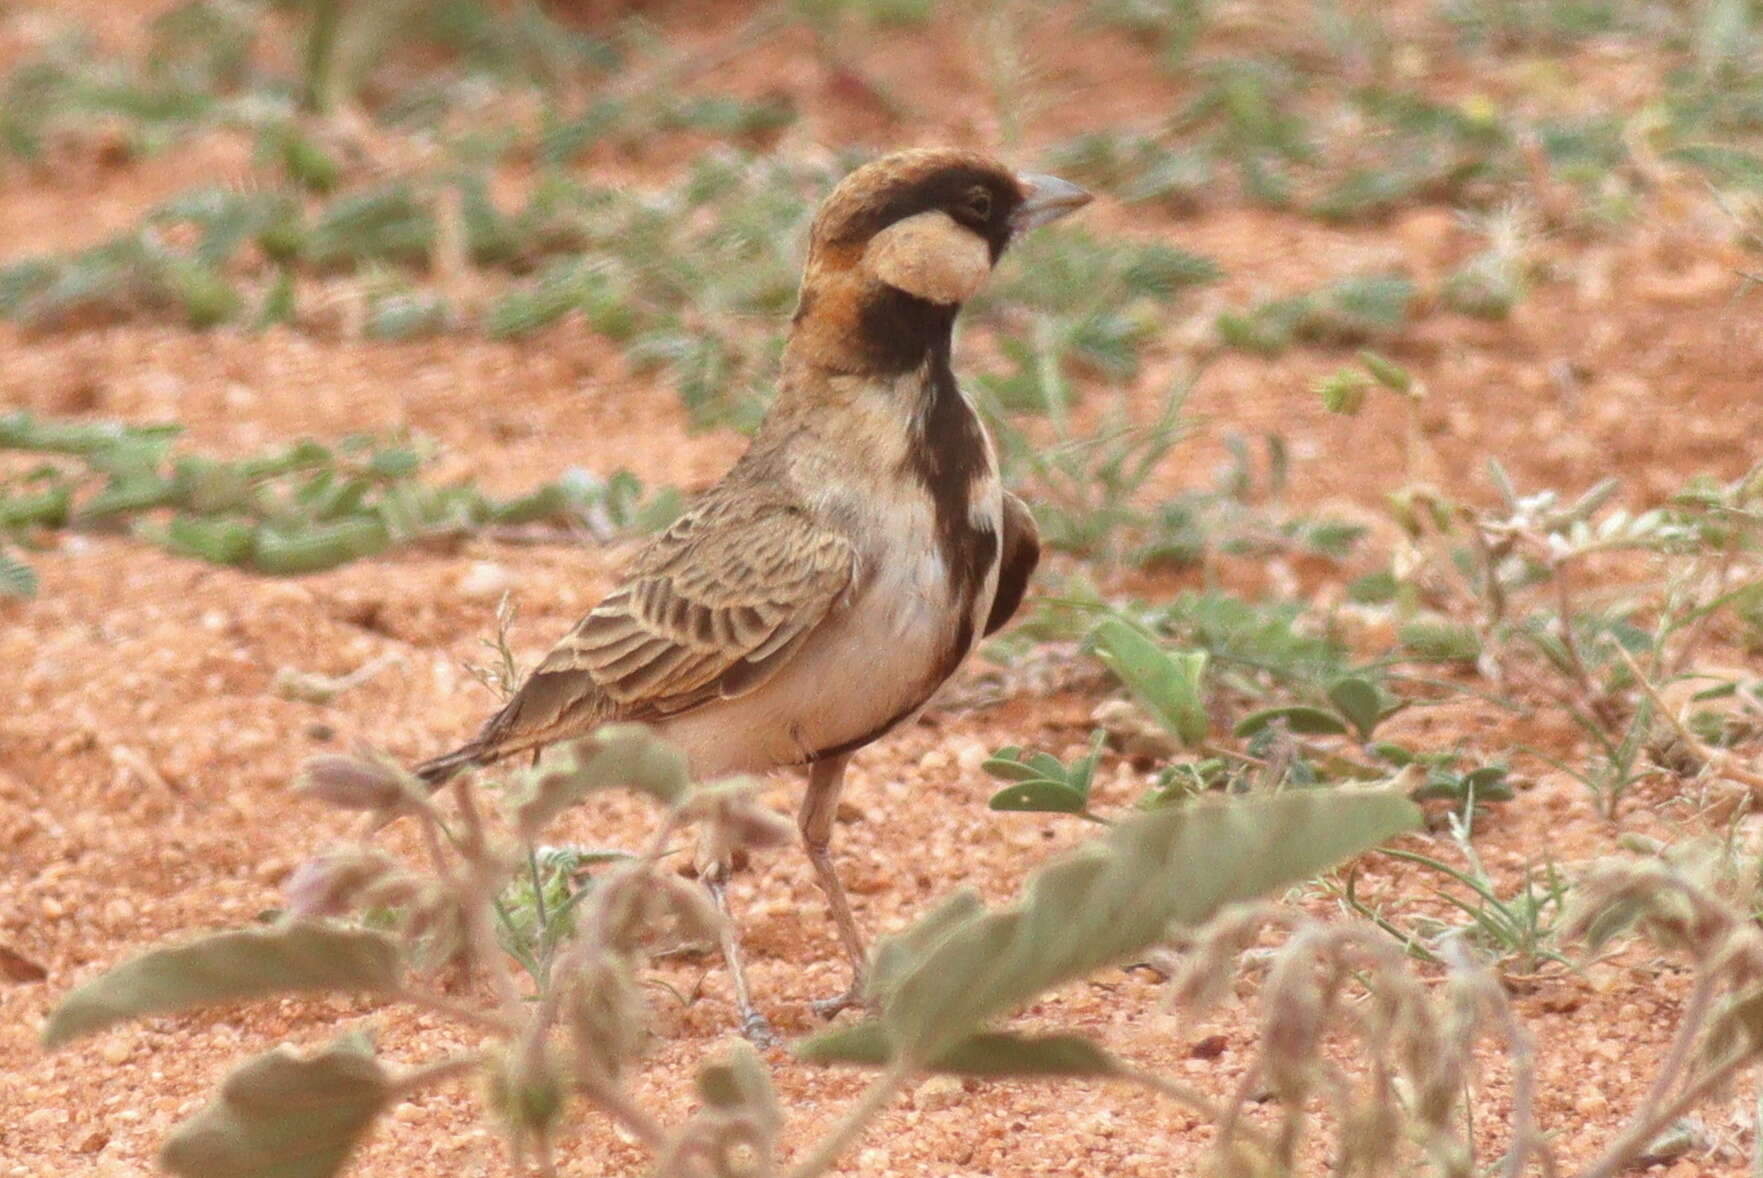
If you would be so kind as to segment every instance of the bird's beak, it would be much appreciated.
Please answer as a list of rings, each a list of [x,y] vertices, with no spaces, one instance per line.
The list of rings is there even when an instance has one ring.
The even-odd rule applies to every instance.
[[[1089,192],[1065,180],[1046,174],[1023,173],[1016,177],[1026,197],[1011,217],[1012,232],[1017,235],[1056,220],[1090,203],[1093,198]]]

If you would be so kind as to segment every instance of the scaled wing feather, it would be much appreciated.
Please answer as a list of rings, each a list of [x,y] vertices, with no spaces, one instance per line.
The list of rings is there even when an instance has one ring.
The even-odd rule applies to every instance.
[[[557,644],[485,734],[485,740],[506,748],[525,747],[581,733],[609,720],[651,720],[680,712],[717,698],[732,698],[757,688],[788,659],[852,585],[855,551],[845,538],[816,526],[792,503],[743,496],[705,498],[635,557],[621,585]]]

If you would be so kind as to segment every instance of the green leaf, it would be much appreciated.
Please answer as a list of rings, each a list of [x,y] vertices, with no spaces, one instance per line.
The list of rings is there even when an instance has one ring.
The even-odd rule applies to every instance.
[[[1474,662],[1481,654],[1481,642],[1475,631],[1468,626],[1452,622],[1419,620],[1407,623],[1399,628],[1398,637],[1403,646],[1421,658],[1446,662]]]
[[[1415,754],[1404,746],[1393,742],[1379,741],[1370,745],[1370,751],[1380,759],[1399,768],[1414,762],[1416,758]]]
[[[62,527],[68,519],[72,492],[66,485],[57,485],[35,493],[24,495],[0,493],[0,528],[9,529],[37,526],[50,527]]]
[[[1205,740],[1210,724],[1202,685],[1208,656],[1203,651],[1170,653],[1121,618],[1110,618],[1101,623],[1094,632],[1098,656],[1158,719],[1186,745],[1193,746]]]
[[[227,1077],[219,1098],[177,1128],[161,1149],[159,1161],[167,1170],[185,1178],[328,1178],[339,1173],[372,1121],[392,1099],[392,1087],[379,1063],[352,1045],[337,1044],[310,1058],[301,1058],[285,1045],[247,1062]]]
[[[1419,823],[1420,810],[1396,792],[1337,790],[1191,803],[1127,818],[1104,836],[1032,875],[1020,900],[1000,911],[981,910],[970,897],[940,909],[922,926],[891,940],[878,955],[871,991],[881,999],[887,1036],[904,1058],[919,1062],[936,1060],[990,1019],[1021,1006],[1049,989],[1130,957],[1163,939],[1172,924],[1197,925],[1228,903],[1258,897],[1279,886],[1305,878]]]
[[[1074,1035],[1023,1036],[1009,1033],[984,1032],[962,1039],[927,1066],[928,1072],[978,1076],[1074,1076],[1103,1077],[1121,1074],[1118,1062],[1090,1040]],[[806,1062],[821,1064],[849,1064],[874,1067],[885,1066],[894,1057],[884,1024],[873,1020],[819,1034],[795,1045],[793,1051]]]
[[[971,1036],[938,1057],[931,1067],[934,1071],[977,1076],[1075,1076],[1104,1077],[1121,1073],[1120,1065],[1101,1048],[1088,1040],[1075,1035],[1022,1036],[992,1031]]]
[[[867,991],[868,997],[875,998],[891,990],[904,975],[947,936],[984,909],[976,892],[967,887],[954,892],[928,914],[908,929],[881,939],[873,953]]]
[[[1329,687],[1327,692],[1329,700],[1353,725],[1362,739],[1369,739],[1382,716],[1382,701],[1377,690],[1372,684],[1361,678],[1351,677],[1338,680]]]
[[[1516,794],[1507,779],[1507,769],[1503,766],[1485,766],[1464,775],[1463,784],[1466,792],[1471,792],[1479,802],[1512,801]]]
[[[36,572],[29,566],[4,552],[0,552],[0,597],[29,598],[35,595],[38,587],[38,578]]]
[[[1037,779],[1042,776],[1039,771],[1023,762],[1024,750],[1018,746],[1011,745],[1000,748],[982,764],[981,769],[991,776],[1008,781],[1024,781]]]
[[[241,563],[251,553],[255,536],[255,526],[248,521],[232,516],[215,517],[180,515],[172,519],[160,535],[148,530],[145,534],[175,554],[193,557],[217,564],[230,565]]]
[[[541,486],[528,494],[496,504],[491,509],[490,518],[499,524],[515,525],[566,517],[571,507],[569,493],[562,484],[550,483]]]
[[[1086,799],[1082,792],[1063,782],[1045,779],[1036,779],[1012,784],[994,794],[988,803],[991,809],[999,811],[1051,812],[1077,814],[1086,808]]]
[[[1381,384],[1392,391],[1407,394],[1412,386],[1412,378],[1406,370],[1382,354],[1365,348],[1357,353],[1359,359],[1369,373]]]
[[[78,515],[82,521],[93,521],[116,515],[134,513],[168,505],[176,502],[181,492],[175,481],[151,474],[115,479],[80,508]]]
[[[1344,369],[1325,378],[1317,384],[1316,389],[1324,407],[1328,412],[1350,416],[1356,415],[1363,405],[1370,383],[1362,374],[1352,370]]]
[[[1347,593],[1349,600],[1363,604],[1387,604],[1395,599],[1399,586],[1393,574],[1386,569],[1359,576],[1347,584]]]
[[[275,928],[227,932],[204,937],[187,945],[152,951],[114,968],[70,992],[53,1011],[43,1032],[44,1045],[52,1048],[130,1018],[169,1013],[201,1006],[303,991],[390,991],[397,986],[401,960],[397,944],[384,933],[315,923],[295,923]]]
[[[386,526],[376,517],[356,516],[329,523],[314,524],[297,531],[285,531],[270,527],[260,528],[256,534],[252,558],[252,567],[262,572],[277,575],[298,575],[323,571],[384,550],[391,542]]]
[[[1086,754],[1075,761],[1066,775],[1066,782],[1087,800],[1093,783],[1095,772],[1099,764],[1107,739],[1107,732],[1098,728],[1092,735],[1089,750]]]
[[[1239,737],[1252,736],[1277,721],[1283,721],[1290,732],[1301,734],[1316,735],[1344,735],[1348,730],[1346,724],[1332,712],[1305,705],[1288,705],[1259,710],[1247,716],[1235,726],[1234,734]]]
[[[182,305],[188,326],[198,330],[211,327],[235,317],[242,304],[241,296],[219,270],[191,261],[181,261],[168,267],[167,279]]]

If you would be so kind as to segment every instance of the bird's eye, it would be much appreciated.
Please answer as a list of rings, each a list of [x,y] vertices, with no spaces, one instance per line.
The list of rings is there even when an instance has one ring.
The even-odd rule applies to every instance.
[[[992,197],[989,191],[983,188],[975,188],[968,194],[965,204],[967,210],[980,220],[984,220],[989,217],[992,207]]]

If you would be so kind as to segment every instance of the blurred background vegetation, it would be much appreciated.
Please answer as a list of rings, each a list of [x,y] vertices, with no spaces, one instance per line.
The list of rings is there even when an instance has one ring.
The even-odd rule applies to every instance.
[[[1506,318],[1539,284],[1574,280],[1557,256],[1653,229],[1662,219],[1693,223],[1755,252],[1763,243],[1763,9],[1751,0],[1423,0],[1395,5],[1179,0],[842,0],[684,6],[520,0],[187,0],[116,36],[75,9],[18,10],[0,88],[0,178],[66,177],[168,155],[207,135],[248,142],[249,168],[223,182],[192,182],[84,248],[0,257],[0,313],[29,335],[140,320],[243,332],[282,330],[394,341],[449,334],[519,340],[576,320],[618,348],[626,371],[673,388],[695,426],[750,429],[763,411],[796,284],[805,218],[838,174],[878,150],[908,142],[966,140],[1095,187],[1110,210],[1022,243],[995,289],[970,313],[971,387],[1003,430],[1009,473],[1038,483],[1043,526],[1057,546],[1092,556],[1188,560],[1219,497],[1164,505],[1153,519],[1133,499],[1177,439],[1187,378],[1224,351],[1274,358],[1293,347],[1398,347],[1421,320]],[[1239,207],[1271,241],[1283,222],[1372,229],[1424,208],[1450,209],[1478,245],[1443,275],[1421,275],[1399,257],[1317,277],[1302,290],[1222,301],[1207,290],[1238,276],[1183,242],[1182,223]],[[19,555],[30,529],[188,501],[191,482],[110,443],[97,469],[37,468],[0,503],[7,589],[29,588]],[[311,462],[324,481],[268,502],[237,469],[201,511],[273,520],[297,540],[364,507],[370,486]],[[496,505],[429,496],[288,567],[319,568],[418,534],[503,521]],[[231,527],[182,526],[178,550],[268,569],[279,563]],[[1345,534],[1315,521],[1282,521],[1260,540],[1337,554]],[[591,510],[592,493],[553,487],[515,514],[565,521]],[[1349,365],[1320,387],[1329,409],[1354,411],[1376,375]],[[1114,68],[1074,84],[1046,45],[1057,37]],[[17,447],[35,426],[19,417],[0,441]],[[1225,500],[1251,495],[1241,459]]]
[[[1310,901],[1364,917],[1334,949],[1342,993],[1366,954],[1389,986],[1471,964],[1516,990],[1573,968],[1571,907],[1583,884],[1512,812],[1551,773],[1605,822],[1650,806],[1648,834],[1619,836],[1639,867],[1590,891],[1615,916],[1587,936],[1596,945],[1626,918],[1685,946],[1725,995],[1709,1044],[1740,1043],[1705,1075],[1734,1076],[1757,1056],[1757,849],[1739,824],[1762,785],[1763,475],[1734,422],[1763,350],[1763,3],[1758,0],[790,0],[748,5],[697,0],[169,0],[136,6],[0,3],[0,199],[56,201],[53,242],[0,228],[0,350],[112,330],[540,355],[561,338],[594,341],[580,396],[677,397],[678,414],[634,417],[737,440],[767,406],[812,208],[850,166],[899,145],[960,142],[1088,184],[1103,198],[1081,217],[1020,243],[962,324],[960,369],[1052,551],[1024,615],[941,705],[952,712],[1021,697],[1072,705],[984,758],[995,810],[1065,815],[1131,832],[1180,827],[1179,809],[1201,795],[1254,795],[1322,813],[1378,781],[1425,805],[1429,831],[1397,849],[1406,894],[1362,895],[1350,874],[1310,888]],[[592,469],[548,471],[510,495],[485,492],[432,439],[404,432],[282,438],[209,454],[187,421],[121,423],[0,405],[0,596],[27,598],[70,536],[107,535],[255,576],[309,575],[402,549],[444,555],[641,534],[666,524],[690,487],[644,485],[590,436],[568,442]],[[505,949],[537,978],[563,934],[546,915],[595,902],[586,858],[527,842],[529,878],[478,888],[472,902],[496,905]],[[1574,346],[1601,331],[1617,349],[1664,312],[1707,330],[1625,386],[1580,370]],[[316,708],[383,663],[340,676],[278,675],[270,691]],[[1461,1084],[1430,1106],[1441,1172],[1463,1173],[1453,1123]],[[1503,353],[1536,338],[1534,384],[1485,405],[1478,382],[1517,380]],[[1328,452],[1301,410],[1365,418],[1343,452]],[[86,209],[84,187],[150,174],[135,204]],[[1584,445],[1573,485],[1550,485],[1545,450],[1567,433]],[[1717,986],[1706,979],[1665,1079],[1686,1068]],[[1653,1149],[1658,1107],[1642,1109],[1610,1167]],[[1214,975],[1249,941],[1241,928],[1211,933]],[[516,677],[503,608],[492,682]],[[1681,937],[1672,889],[1692,898],[1702,939]],[[1458,1014],[1507,1018],[1505,1006],[1464,990]],[[1123,891],[1170,866],[1124,856]],[[876,1042],[849,1040],[826,1057],[879,1063]],[[1695,400],[1717,362],[1727,399]]]

